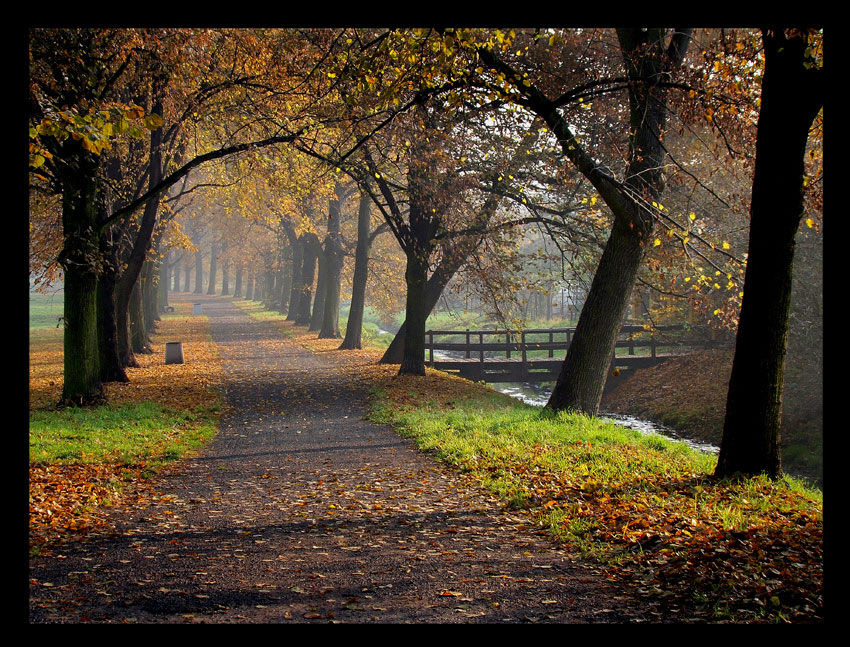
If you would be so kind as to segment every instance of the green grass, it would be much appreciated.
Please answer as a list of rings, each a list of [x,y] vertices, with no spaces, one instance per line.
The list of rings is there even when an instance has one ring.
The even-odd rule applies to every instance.
[[[31,292],[29,296],[29,328],[32,329],[56,328],[60,318],[63,314],[64,309],[63,292],[46,294]]]
[[[633,578],[636,586],[682,605],[696,605],[703,617],[741,622],[811,621],[822,616],[822,492],[788,476],[774,482],[764,476],[729,479],[713,478],[717,457],[657,435],[646,435],[594,417],[540,410],[483,387],[431,372],[422,379],[396,379],[375,390],[372,419],[394,425],[402,435],[497,495],[506,505],[523,510],[553,537],[614,572]]]
[[[182,457],[197,449],[215,434],[216,424],[215,416],[217,407],[198,413],[170,410],[150,401],[136,404],[117,406],[113,405],[91,408],[70,408],[55,410],[38,410],[30,413],[30,462],[34,464],[71,463],[76,464],[115,462],[152,468]]]

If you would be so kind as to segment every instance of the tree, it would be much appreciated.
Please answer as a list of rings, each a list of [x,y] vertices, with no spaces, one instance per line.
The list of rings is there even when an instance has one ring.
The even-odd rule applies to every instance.
[[[779,436],[781,417],[781,401],[796,234],[803,214],[804,160],[810,129],[823,104],[823,68],[818,59],[817,44],[822,41],[822,33],[812,31],[763,29],[764,69],[757,133],[755,172],[753,176],[749,253],[720,453],[715,475],[722,476],[765,473],[774,479],[781,475]]]
[[[480,46],[477,50],[481,61],[510,88],[509,97],[544,119],[557,138],[564,154],[596,189],[613,214],[614,222],[559,376],[546,408],[554,410],[573,410],[593,415],[597,412],[615,343],[639,270],[652,240],[657,207],[665,184],[663,172],[664,150],[662,141],[666,120],[667,83],[684,58],[690,38],[690,30],[673,30],[671,36],[666,29],[619,29],[617,35],[626,71],[626,79],[612,78],[595,80],[561,93],[557,99],[550,99],[531,80],[501,59],[494,48]],[[617,180],[606,166],[593,158],[580,142],[569,123],[563,117],[558,108],[571,102],[582,102],[598,93],[615,91],[627,86],[629,99],[629,149],[623,182]]]

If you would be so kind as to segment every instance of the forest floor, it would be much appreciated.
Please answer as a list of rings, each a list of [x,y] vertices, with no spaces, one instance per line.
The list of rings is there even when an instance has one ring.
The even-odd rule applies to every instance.
[[[683,622],[680,610],[646,598],[599,567],[554,543],[526,512],[509,508],[481,486],[416,449],[387,426],[367,421],[368,394],[361,370],[375,370],[373,354],[311,350],[281,335],[275,323],[250,318],[227,299],[175,294],[179,309],[201,301],[222,370],[227,403],[216,437],[195,456],[177,463],[152,479],[145,494],[108,509],[108,518],[81,539],[47,546],[30,557],[30,623],[273,623],[277,622],[418,623],[590,623]],[[186,348],[187,364],[192,363],[191,346]]]

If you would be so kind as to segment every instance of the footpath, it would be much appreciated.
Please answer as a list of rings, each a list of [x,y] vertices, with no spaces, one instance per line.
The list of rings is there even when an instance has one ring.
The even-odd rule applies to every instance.
[[[34,623],[619,623],[678,621],[608,579],[582,560],[557,546],[520,514],[508,510],[490,494],[461,478],[385,426],[367,422],[368,392],[330,353],[318,354],[282,337],[274,324],[251,319],[227,299],[193,296],[202,306],[225,368],[228,408],[216,437],[197,455],[157,478],[157,500],[144,510],[114,510],[116,533],[64,545],[59,554],[31,557],[29,578],[52,584],[30,589],[29,622]]]

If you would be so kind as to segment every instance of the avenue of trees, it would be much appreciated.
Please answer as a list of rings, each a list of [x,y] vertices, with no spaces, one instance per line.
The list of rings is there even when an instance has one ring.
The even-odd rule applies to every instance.
[[[807,29],[215,29],[31,29],[30,34],[30,275],[46,284],[61,277],[65,291],[63,397],[65,406],[102,402],[104,383],[125,380],[173,289],[260,299],[323,338],[340,338],[340,349],[359,348],[366,308],[388,314],[403,309],[403,324],[381,361],[398,365],[401,374],[424,375],[425,320],[448,291],[461,289],[506,322],[522,308],[520,296],[536,289],[552,306],[554,277],[583,283],[576,331],[547,407],[596,415],[619,328],[641,294],[664,300],[677,312],[738,335],[717,474],[782,474],[778,444],[795,241],[801,226],[816,233],[822,229],[822,31]],[[338,323],[342,304],[350,310],[344,331]]]

